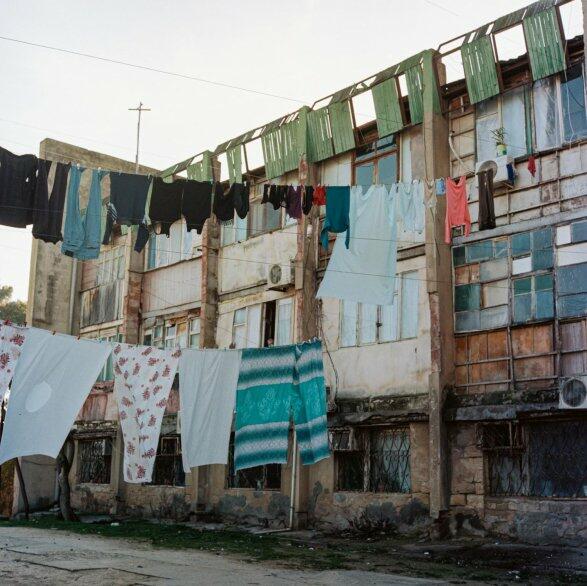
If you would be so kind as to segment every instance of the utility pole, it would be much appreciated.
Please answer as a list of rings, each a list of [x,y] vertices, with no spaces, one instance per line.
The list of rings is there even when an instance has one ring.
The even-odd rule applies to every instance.
[[[144,108],[142,102],[139,102],[139,106],[136,108],[129,108],[128,111],[138,111],[137,136],[136,148],[135,167],[135,173],[138,173],[139,169],[139,151],[140,135],[141,115],[143,111],[150,111],[150,108]]]

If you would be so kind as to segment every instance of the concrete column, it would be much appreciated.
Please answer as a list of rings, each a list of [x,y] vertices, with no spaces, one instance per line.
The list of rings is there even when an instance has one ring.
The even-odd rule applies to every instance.
[[[429,441],[430,513],[433,518],[438,518],[441,511],[447,509],[449,501],[447,474],[447,459],[446,434],[443,419],[443,407],[447,385],[452,384],[454,367],[453,352],[453,322],[450,249],[444,242],[445,199],[440,197],[435,208],[426,207],[426,223],[425,227],[426,275],[431,327],[431,371],[429,377]],[[423,126],[425,169],[425,179],[429,181],[449,175],[448,120],[442,115],[438,90],[438,77],[444,75],[437,53],[427,50],[423,60],[423,87],[424,115]],[[429,191],[426,204],[434,197]]]

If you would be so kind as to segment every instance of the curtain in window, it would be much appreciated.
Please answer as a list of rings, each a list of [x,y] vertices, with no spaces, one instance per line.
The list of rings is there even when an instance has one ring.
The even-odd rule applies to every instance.
[[[533,90],[534,98],[535,134],[536,147],[538,151],[545,150],[556,147],[560,145],[560,127],[557,103],[557,95],[555,79],[550,77],[535,82]]]

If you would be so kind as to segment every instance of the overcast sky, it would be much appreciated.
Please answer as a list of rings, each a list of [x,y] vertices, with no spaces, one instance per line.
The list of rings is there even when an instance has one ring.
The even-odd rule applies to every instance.
[[[300,0],[196,1],[112,0],[92,1],[0,0],[0,35],[171,71],[313,103],[317,99],[368,76],[426,48],[430,48],[529,3],[523,0],[493,0],[489,2],[458,0],[360,0]],[[161,169],[300,107],[300,103],[217,86],[0,40],[0,145],[16,153],[37,152],[40,140],[49,137],[133,160],[137,115],[126,110],[141,101],[153,111],[144,114],[141,162]],[[0,227],[0,284],[13,284],[17,298],[27,298],[31,231]],[[513,33],[508,42],[513,49],[520,44]],[[580,20],[580,9],[568,18]]]

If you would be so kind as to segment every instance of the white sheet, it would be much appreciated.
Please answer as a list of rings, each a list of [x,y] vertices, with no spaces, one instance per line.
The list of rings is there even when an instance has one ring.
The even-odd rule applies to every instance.
[[[229,443],[241,357],[241,351],[211,350],[183,350],[179,367],[182,452],[184,471],[189,472],[192,467],[214,464],[227,464]]]
[[[11,380],[12,380],[28,330],[27,328],[8,325],[0,321],[0,402],[3,400]]]
[[[395,202],[383,185],[371,186],[364,195],[361,186],[351,186],[349,218],[351,232],[349,250],[345,245],[346,232],[338,234],[331,257],[317,295],[318,298],[330,297],[376,305],[388,305],[393,303],[393,297],[397,255],[397,227]]]
[[[14,374],[0,449],[0,464],[16,457],[31,455],[45,455],[56,458],[79,412],[112,348],[110,344],[96,342],[58,334],[54,335],[48,331],[30,327],[27,333],[25,342]]]

